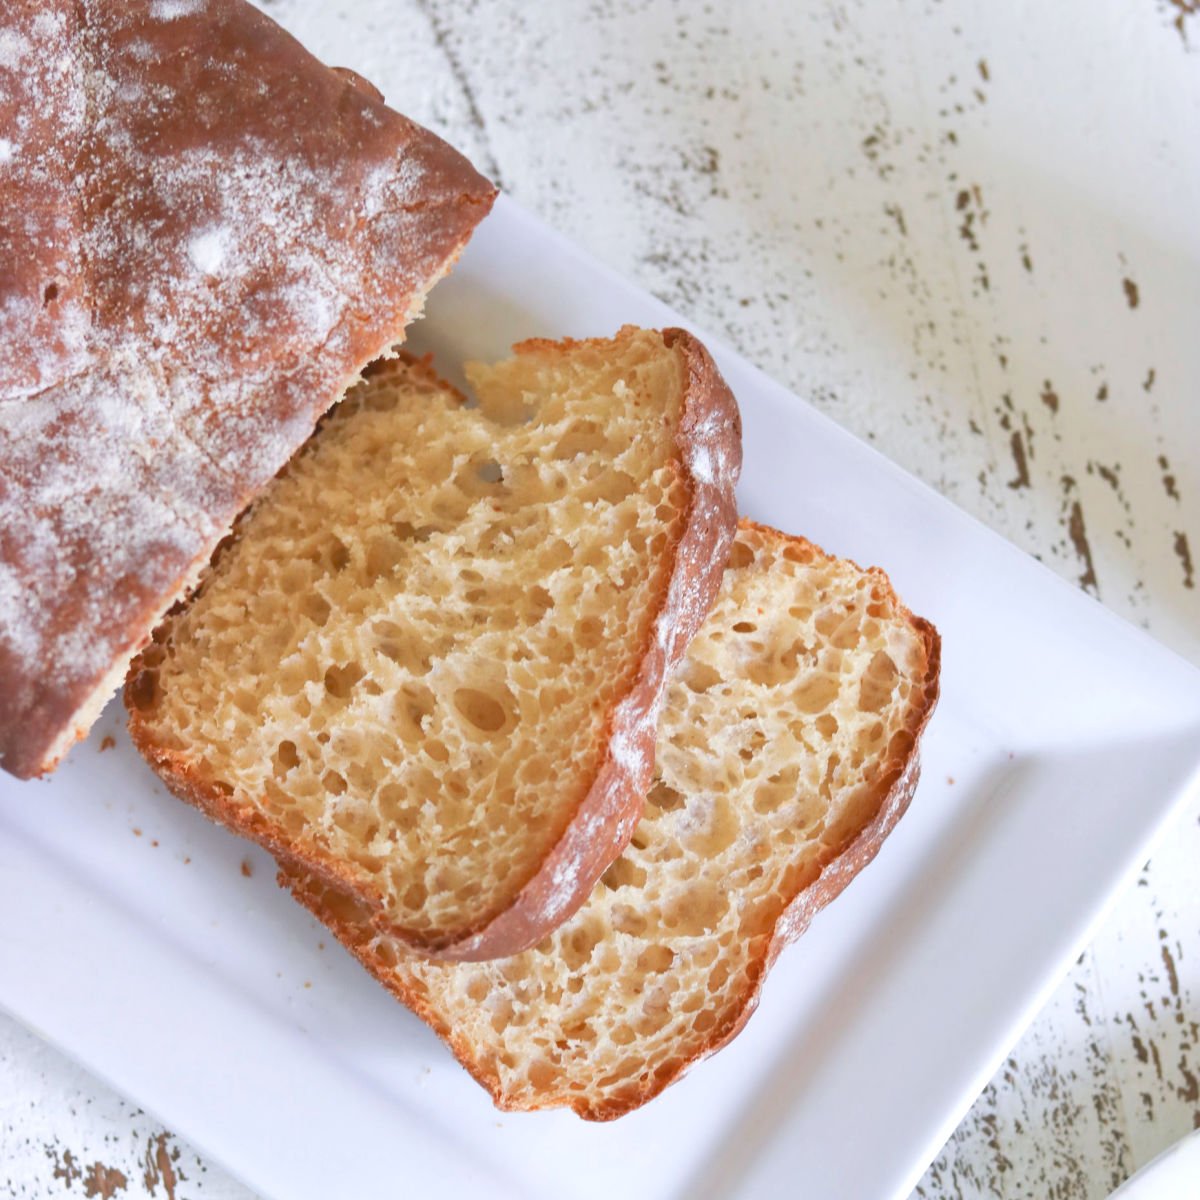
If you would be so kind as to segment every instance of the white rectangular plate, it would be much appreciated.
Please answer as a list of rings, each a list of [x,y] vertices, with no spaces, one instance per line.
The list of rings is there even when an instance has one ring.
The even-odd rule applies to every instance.
[[[501,1115],[423,1025],[396,1005],[274,884],[271,861],[167,796],[128,745],[117,703],[49,783],[23,784],[0,777],[0,1005],[143,1105],[264,1195],[296,1200],[400,1194],[604,1198],[809,1195],[827,1200],[903,1197],[1081,946],[1109,899],[1146,858],[1153,836],[1200,779],[1200,674],[956,509],[711,339],[707,339],[741,404],[746,431],[741,510],[861,562],[884,565],[907,604],[936,623],[944,636],[943,698],[924,747],[924,778],[912,807],[873,865],[782,959],[745,1034],[646,1108],[612,1125],[589,1125],[567,1114]],[[432,301],[413,344],[433,350],[448,375],[464,357],[494,357],[523,337],[609,334],[622,323],[679,324],[681,319],[503,200]]]

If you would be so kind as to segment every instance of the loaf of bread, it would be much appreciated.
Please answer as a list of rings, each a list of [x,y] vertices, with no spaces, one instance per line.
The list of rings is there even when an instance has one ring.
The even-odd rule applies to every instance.
[[[325,67],[245,0],[6,0],[0,7],[0,639],[0,767],[24,778],[49,770],[88,728],[163,612],[186,590],[248,500],[270,480],[369,361],[389,351],[491,205],[495,191],[450,146],[386,107],[364,80]]]
[[[704,620],[719,586],[736,525],[734,486],[740,464],[740,428],[735,403],[701,344],[683,332],[624,329],[612,340],[523,343],[507,362],[467,367],[475,398],[469,403],[418,361],[385,362],[345,399],[246,517],[187,608],[168,619],[133,667],[126,693],[134,742],[172,790],[234,829],[358,896],[381,929],[431,954],[469,960],[512,954],[536,944],[578,906],[624,847],[638,819],[653,767],[655,730],[667,676]]]
[[[398,998],[432,1026],[502,1109],[568,1107],[590,1120],[612,1119],[649,1100],[696,1061],[730,1041],[752,1011],[775,955],[870,861],[911,800],[918,774],[917,742],[937,700],[940,641],[934,628],[902,607],[883,573],[831,558],[806,541],[743,522],[717,603],[671,684],[658,735],[653,787],[631,844],[573,918],[527,953],[487,963],[439,963],[426,960],[373,926],[369,909],[321,880],[285,865],[280,878]]]

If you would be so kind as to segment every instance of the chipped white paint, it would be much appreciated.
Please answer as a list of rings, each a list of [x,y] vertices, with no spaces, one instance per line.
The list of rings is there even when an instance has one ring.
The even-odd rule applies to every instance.
[[[0,1194],[8,1200],[41,1200],[45,1197],[101,1197],[107,1200],[150,1197],[154,1200],[246,1200],[251,1194],[170,1134],[136,1106],[111,1092],[46,1044],[5,1019],[0,1037]]]
[[[1190,0],[1068,0],[995,6],[982,0],[768,0],[732,8],[673,0],[566,0],[556,5],[440,0],[277,0],[263,5],[327,60],[353,67],[379,84],[396,105],[450,137],[525,205],[734,345],[823,410],[1064,575],[1200,663],[1200,408],[1200,341],[1193,332],[1200,301],[1200,157],[1200,18]],[[919,1197],[1093,1200],[1200,1120],[1200,899],[1194,885],[1200,825],[1192,812],[1169,838],[921,1181]],[[21,1197],[84,1194],[85,1176],[62,1174],[63,1154],[122,1171],[130,1198],[168,1193],[139,1167],[158,1127],[27,1034],[0,1022],[0,1190]],[[177,1199],[245,1200],[249,1193],[181,1149]]]

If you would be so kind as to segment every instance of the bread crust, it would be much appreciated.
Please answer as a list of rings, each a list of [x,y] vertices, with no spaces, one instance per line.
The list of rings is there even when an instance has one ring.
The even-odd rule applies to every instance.
[[[289,837],[249,805],[241,804],[200,775],[185,756],[158,745],[138,712],[138,662],[133,663],[125,693],[132,741],[174,794],[199,808],[216,821],[265,846],[282,861],[312,873],[373,909],[377,928],[433,957],[464,961],[506,957],[532,947],[579,908],[605,870],[623,852],[640,818],[653,767],[657,721],[669,677],[712,608],[737,528],[735,486],[741,463],[741,425],[735,400],[703,345],[683,329],[667,329],[661,334],[666,345],[679,351],[687,383],[675,441],[683,480],[690,492],[681,535],[673,551],[667,582],[650,625],[638,673],[629,691],[612,708],[603,762],[571,822],[506,910],[483,920],[478,927],[434,933],[395,926],[383,911],[383,896],[371,890],[337,858],[307,839]],[[582,344],[609,345],[609,339],[555,342],[538,339],[515,345],[515,354],[551,351],[566,354]],[[437,378],[428,362],[403,355],[406,366],[461,399],[461,394]],[[617,335],[638,333],[629,326]]]
[[[497,1074],[469,1041],[452,1028],[421,992],[389,968],[373,946],[373,931],[365,920],[343,917],[330,903],[326,892],[288,862],[281,862],[277,881],[327,926],[360,963],[399,1000],[435,1030],[470,1074],[488,1091],[497,1107],[506,1111],[528,1111],[567,1106],[583,1119],[604,1122],[620,1117],[648,1102],[689,1070],[692,1065],[721,1049],[740,1033],[758,1005],[764,980],[784,947],[800,937],[820,910],[836,898],[860,871],[871,862],[912,801],[919,778],[919,740],[936,707],[939,694],[941,643],[936,627],[901,604],[885,572],[873,567],[866,571],[885,587],[891,600],[923,640],[927,667],[919,697],[910,703],[905,751],[889,759],[881,769],[872,813],[846,848],[823,865],[816,880],[796,892],[782,909],[764,949],[747,973],[749,984],[735,1007],[727,1008],[698,1050],[663,1062],[644,1086],[600,1100],[555,1092],[533,1099],[507,1097]],[[814,543],[743,518],[740,526],[757,530],[769,539],[782,539],[827,557]]]
[[[328,68],[246,0],[209,0],[203,5],[152,5],[149,0],[14,0],[0,17],[0,27],[20,49],[17,67],[0,73],[0,125],[18,112],[31,123],[0,180],[0,402],[6,415],[0,423],[0,767],[23,779],[48,772],[87,729],[164,612],[187,592],[234,519],[372,360],[389,352],[433,285],[453,263],[497,194],[457,151],[382,103],[378,92],[352,73]],[[236,190],[243,160],[271,166],[270,188]],[[293,285],[311,277],[323,283],[320,296]]]

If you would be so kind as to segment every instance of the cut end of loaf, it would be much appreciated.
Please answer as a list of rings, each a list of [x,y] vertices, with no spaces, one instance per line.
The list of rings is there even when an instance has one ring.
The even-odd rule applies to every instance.
[[[535,943],[582,901],[631,833],[652,764],[654,726],[666,677],[712,602],[734,529],[733,490],[740,458],[736,408],[703,350],[688,338],[628,328],[614,338],[572,343],[529,343],[503,364],[470,366],[471,403],[411,358],[378,365],[346,399],[245,520],[189,607],[168,620],[135,666],[126,695],[134,741],[174,790],[231,826],[357,895],[382,927],[431,953],[491,958]],[[697,446],[718,466],[699,480],[688,463]]]
[[[917,776],[917,742],[937,699],[940,648],[936,630],[901,606],[883,573],[833,559],[809,543],[743,521],[717,603],[672,682],[659,730],[653,786],[632,842],[575,916],[527,953],[488,963],[441,964],[425,960],[373,929],[368,911],[319,881],[284,867],[282,880],[394,994],[432,1025],[503,1109],[566,1107],[591,1120],[609,1120],[641,1105],[736,1034],[748,1017],[773,958],[870,860],[911,799]]]

